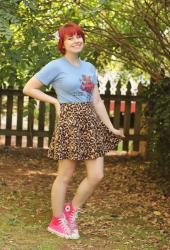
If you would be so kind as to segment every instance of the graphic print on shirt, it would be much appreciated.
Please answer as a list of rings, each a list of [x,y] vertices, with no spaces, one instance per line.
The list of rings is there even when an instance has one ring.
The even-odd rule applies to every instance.
[[[72,95],[77,97],[80,96],[78,97],[85,95],[87,99],[87,101],[90,101],[92,95],[92,91],[95,85],[92,81],[91,76],[83,74],[82,75],[80,79],[79,79],[81,86],[80,84],[80,89],[76,91],[74,91],[73,90]]]
[[[83,91],[89,92],[93,92],[92,91],[94,87],[94,83],[92,81],[90,76],[86,75],[82,75],[82,79],[80,79],[81,83],[80,89]]]

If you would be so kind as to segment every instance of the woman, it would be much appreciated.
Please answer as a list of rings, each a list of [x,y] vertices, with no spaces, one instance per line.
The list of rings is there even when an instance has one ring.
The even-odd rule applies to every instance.
[[[83,49],[85,41],[84,33],[80,26],[74,23],[68,23],[60,28],[57,32],[58,38],[58,47],[63,56],[48,63],[28,81],[23,90],[23,93],[39,100],[53,104],[56,108],[57,122],[48,150],[48,157],[58,160],[58,174],[53,184],[51,192],[51,199],[53,215],[51,221],[48,226],[48,231],[54,233],[59,236],[69,239],[76,239],[80,238],[76,221],[79,209],[91,195],[97,185],[103,179],[104,157],[105,153],[115,148],[124,137],[123,133],[113,127],[99,93],[95,68],[91,63],[80,59],[79,54]],[[84,160],[87,170],[87,176],[80,184],[72,201],[66,204],[65,199],[67,188],[71,180],[77,164],[79,160]],[[46,94],[40,90],[41,86],[51,84],[57,95],[57,99]]]

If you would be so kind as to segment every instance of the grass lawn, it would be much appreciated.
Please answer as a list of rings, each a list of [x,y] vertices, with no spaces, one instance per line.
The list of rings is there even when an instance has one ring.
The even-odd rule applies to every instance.
[[[159,174],[158,170],[150,170],[148,167],[148,162],[144,162],[139,158],[118,157],[116,156],[105,156],[105,177],[90,198],[84,205],[78,219],[79,230],[81,238],[78,240],[68,240],[60,238],[48,232],[47,227],[51,217],[50,193],[52,184],[57,174],[57,163],[46,157],[46,151],[33,149],[20,149],[0,148],[0,223],[0,250],[86,250],[90,249],[99,250],[164,250],[170,249],[170,216],[169,211],[170,205],[170,198],[168,194],[168,181],[164,179]],[[85,166],[83,161],[81,161],[75,173],[72,184],[68,187],[67,200],[72,198],[78,185],[86,174]]]

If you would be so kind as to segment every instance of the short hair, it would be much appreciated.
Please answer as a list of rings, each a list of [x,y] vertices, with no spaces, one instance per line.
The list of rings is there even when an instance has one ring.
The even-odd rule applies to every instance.
[[[58,47],[59,51],[63,54],[65,54],[65,48],[63,47],[64,43],[64,40],[66,36],[71,36],[76,34],[80,35],[83,39],[84,43],[85,41],[85,37],[84,32],[80,26],[73,22],[70,22],[64,25],[65,26],[60,27],[58,31],[59,35]]]

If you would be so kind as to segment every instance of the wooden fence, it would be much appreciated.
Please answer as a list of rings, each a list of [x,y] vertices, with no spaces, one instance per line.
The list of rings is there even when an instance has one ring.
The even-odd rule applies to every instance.
[[[8,146],[29,147],[48,147],[49,143],[51,139],[55,124],[55,108],[51,105],[40,101],[36,101],[36,105],[32,105],[34,100],[30,97],[24,96],[21,89],[13,89],[9,88],[7,89],[0,89],[0,144]],[[145,146],[140,145],[146,145],[147,135],[143,128],[143,120],[142,122],[144,104],[142,100],[142,96],[140,94],[142,85],[139,83],[137,95],[131,95],[131,84],[128,82],[126,95],[121,95],[121,82],[118,83],[115,95],[110,93],[110,82],[108,81],[105,94],[101,94],[101,98],[103,99],[105,105],[111,121],[116,129],[122,128],[126,137],[123,142],[119,150],[128,151],[137,151],[143,153]],[[125,102],[125,109],[122,115],[120,107],[123,101]],[[135,104],[135,112],[131,113],[131,107],[132,103]],[[54,91],[49,91],[48,94],[55,96]],[[111,110],[111,108],[114,101],[114,110]]]

